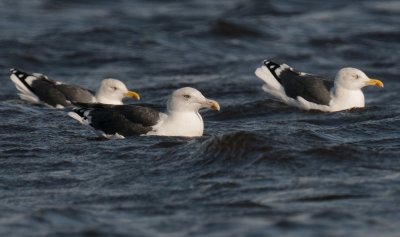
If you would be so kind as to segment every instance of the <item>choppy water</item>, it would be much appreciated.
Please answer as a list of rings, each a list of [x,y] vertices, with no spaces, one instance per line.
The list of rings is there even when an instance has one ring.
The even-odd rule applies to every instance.
[[[192,0],[188,1],[111,1],[5,0],[0,2],[0,191],[0,236],[340,236],[400,236],[400,123],[399,94],[400,54],[399,1],[282,1],[243,0],[231,1]],[[116,77],[141,94],[143,102],[164,105],[172,90],[185,86],[195,87],[221,104],[221,112],[203,111],[205,134],[202,138],[133,137],[122,140],[98,140],[92,131],[66,116],[64,111],[28,105],[20,101],[13,84],[8,78],[10,67],[47,74],[51,78],[95,90],[103,78]],[[306,112],[285,105],[272,99],[261,90],[262,82],[253,75],[253,70],[266,58],[288,64],[302,71],[333,77],[337,70],[345,66],[359,67],[371,77],[382,80],[386,88],[364,88],[367,108],[334,113]]]

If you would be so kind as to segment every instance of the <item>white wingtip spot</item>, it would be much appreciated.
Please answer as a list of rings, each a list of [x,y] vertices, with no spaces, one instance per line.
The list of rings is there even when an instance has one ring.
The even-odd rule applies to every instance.
[[[37,77],[33,76],[28,76],[25,80],[28,85],[31,86],[32,86],[33,82],[38,79]]]

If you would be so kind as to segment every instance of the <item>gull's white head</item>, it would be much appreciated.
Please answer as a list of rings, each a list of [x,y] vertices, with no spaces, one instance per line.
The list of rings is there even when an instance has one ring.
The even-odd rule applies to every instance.
[[[374,79],[370,79],[365,73],[358,69],[354,68],[342,68],[337,74],[335,80],[335,85],[350,90],[358,90],[364,87],[364,86],[371,85],[379,87],[383,87],[383,83],[381,81]]]
[[[168,101],[168,111],[181,112],[196,112],[202,108],[208,108],[214,110],[220,110],[220,106],[215,100],[211,100],[206,98],[197,90],[193,88],[189,87],[185,87],[177,90],[173,92],[173,93]]]
[[[98,103],[109,104],[123,104],[122,99],[126,97],[134,98],[139,100],[140,96],[135,92],[131,91],[128,90],[124,83],[118,80],[109,78],[111,79],[104,79],[101,84],[101,85],[96,94],[96,100]]]

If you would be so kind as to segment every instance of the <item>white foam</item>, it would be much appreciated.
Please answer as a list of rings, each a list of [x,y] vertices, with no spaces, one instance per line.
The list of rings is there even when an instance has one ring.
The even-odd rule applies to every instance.
[[[124,136],[117,133],[113,134],[107,134],[101,131],[97,130],[94,131],[98,134],[98,136],[104,137],[108,139],[125,139],[125,137]]]

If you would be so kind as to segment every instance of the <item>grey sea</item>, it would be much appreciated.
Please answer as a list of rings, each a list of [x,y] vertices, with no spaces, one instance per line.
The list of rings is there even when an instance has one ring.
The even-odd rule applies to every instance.
[[[273,236],[348,236],[371,237],[400,236],[400,65],[400,1],[371,0],[337,1],[197,0],[174,1],[148,0],[87,0],[1,0],[0,8],[0,236]],[[42,73],[53,79],[95,90],[104,78],[113,77],[121,80],[143,97],[140,102],[126,99],[125,103],[149,103],[164,109],[169,95],[177,88],[188,86],[195,87],[207,97],[219,101],[221,112],[201,110],[205,125],[204,136],[196,138],[158,137],[131,137],[113,140],[98,139],[93,130],[80,124],[66,115],[68,109],[60,110],[28,104],[18,97],[16,88],[9,78],[9,68]],[[343,67],[355,67],[384,82],[385,88],[365,87],[366,107],[332,113],[300,110],[283,104],[261,90],[262,82],[253,73],[265,58],[285,63],[299,70],[331,78]]]

